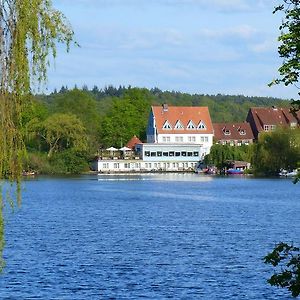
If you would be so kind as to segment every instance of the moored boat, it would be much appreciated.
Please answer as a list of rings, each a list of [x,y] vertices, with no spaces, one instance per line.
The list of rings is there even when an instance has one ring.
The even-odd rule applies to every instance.
[[[240,169],[228,169],[226,172],[226,174],[231,175],[235,175],[244,174],[244,170]]]

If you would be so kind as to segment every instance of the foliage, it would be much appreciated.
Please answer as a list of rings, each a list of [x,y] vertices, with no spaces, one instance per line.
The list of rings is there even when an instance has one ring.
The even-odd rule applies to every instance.
[[[56,57],[56,42],[61,42],[66,44],[68,49],[73,37],[73,32],[62,13],[54,9],[50,0],[1,0],[0,5],[0,119],[0,178],[7,178],[18,183],[17,191],[21,191],[19,186],[22,167],[22,161],[25,151],[23,140],[22,121],[22,113],[25,103],[27,103],[31,87],[33,81],[40,82],[45,80],[47,68],[49,62],[48,57],[49,53]],[[0,253],[1,257],[4,243],[3,230],[3,218],[1,212],[0,217]],[[4,203],[1,198],[0,208],[2,211]],[[17,199],[20,199],[18,194]]]
[[[57,174],[79,174],[85,171],[88,171],[89,169],[88,159],[87,155],[85,151],[81,151],[73,148],[74,149],[68,149],[58,153],[56,153],[50,158],[49,162],[51,167],[48,171],[48,173]]]
[[[90,152],[96,152],[98,146],[100,142],[99,138],[100,134],[100,115],[98,111],[97,102],[91,93],[87,91],[77,89],[73,89],[62,94],[58,94],[54,96],[49,103],[48,108],[49,106],[50,113],[59,113],[72,114],[78,117],[82,122],[86,130],[87,135],[88,147]]]
[[[259,139],[255,146],[253,161],[253,165],[256,173],[260,173],[266,175],[277,175],[281,169],[291,170],[296,169],[300,161],[300,133],[299,129],[278,128],[278,129],[272,132],[268,133],[260,134]]]
[[[51,157],[52,153],[55,152],[61,151],[65,149],[73,148],[79,150],[86,150],[86,140],[85,129],[82,123],[75,115],[69,114],[58,113],[50,116],[42,123],[40,124],[35,123],[32,128],[35,130],[36,135],[43,139],[46,143],[48,147],[48,157]]]
[[[210,154],[206,155],[205,158],[204,162],[208,165],[214,165],[220,170],[224,169],[227,165],[226,161],[230,160],[249,161],[251,160],[252,147],[251,145],[247,146],[246,145],[238,146],[223,145],[219,144],[214,144],[211,148]]]
[[[145,133],[147,121],[150,110],[150,96],[148,91],[144,89],[129,89],[124,95],[122,99],[114,99],[112,108],[106,116],[101,120],[101,140],[104,147],[110,146],[114,146],[118,147],[122,146],[130,140],[133,135],[139,136],[141,139],[145,138]]]
[[[280,78],[274,80],[270,85],[274,84],[278,84],[282,83],[287,86],[292,84],[297,85],[299,80],[300,62],[299,58],[300,56],[300,4],[299,0],[283,0],[283,4],[276,7],[273,13],[282,12],[284,13],[284,17],[280,26],[279,29],[281,33],[278,39],[280,43],[278,48],[278,52],[283,61],[282,65],[278,69],[280,76]],[[300,100],[298,100],[293,102],[295,112],[300,109]],[[298,94],[300,95],[300,91]]]
[[[286,243],[281,242],[275,246],[272,252],[265,256],[264,261],[266,264],[270,264],[274,267],[281,270],[277,274],[276,272],[268,279],[268,283],[273,286],[277,286],[279,287],[286,288],[290,291],[292,296],[295,297],[299,296],[300,292],[300,249]]]

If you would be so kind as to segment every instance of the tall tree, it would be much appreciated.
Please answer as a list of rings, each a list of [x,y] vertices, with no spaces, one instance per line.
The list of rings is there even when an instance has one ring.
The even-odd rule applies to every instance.
[[[279,28],[281,32],[278,38],[280,44],[278,48],[278,52],[283,61],[282,65],[278,69],[280,77],[274,80],[270,85],[274,84],[278,84],[282,83],[287,86],[290,85],[294,85],[298,88],[300,87],[298,85],[300,73],[300,4],[299,0],[283,0],[283,4],[276,6],[273,13],[282,12],[284,14],[282,22]],[[296,100],[291,104],[294,106],[294,110],[300,110],[300,100]],[[300,92],[298,94],[300,97]]]
[[[63,14],[57,10],[53,8],[51,0],[0,0],[0,141],[0,178],[8,178],[19,183],[22,166],[21,161],[24,150],[24,146],[22,132],[22,112],[24,104],[28,101],[28,96],[31,91],[32,82],[41,82],[46,79],[47,69],[49,62],[49,53],[56,57],[56,42],[60,42],[65,43],[68,50],[73,38],[73,32],[69,24]],[[4,244],[2,210],[0,216],[0,257],[2,257],[2,251]],[[1,192],[0,211],[3,207],[2,194]],[[0,269],[3,265],[3,260],[0,260]]]
[[[280,43],[278,50],[280,57],[283,58],[283,62],[279,69],[280,78],[274,80],[270,85],[283,83],[285,86],[294,85],[299,89],[298,85],[300,73],[300,0],[283,0],[283,4],[276,7],[273,13],[280,12],[284,14],[282,22],[279,28],[281,33],[278,39]],[[281,264],[281,273],[275,274],[268,280],[269,284],[286,288],[290,291],[292,296],[297,297],[300,293],[300,259],[299,248],[283,243],[279,243],[270,254],[265,257],[265,262],[271,264],[275,267]],[[300,100],[293,100],[291,110],[297,118],[297,113],[300,109]],[[300,171],[298,171],[298,175],[294,182],[295,183],[300,180]],[[298,118],[298,124],[300,124],[300,120]],[[294,255],[295,250],[298,254]],[[298,96],[300,96],[300,92],[298,92]]]

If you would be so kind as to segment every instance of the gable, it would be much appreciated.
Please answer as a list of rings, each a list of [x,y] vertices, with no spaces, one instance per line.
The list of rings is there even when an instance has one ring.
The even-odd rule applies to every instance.
[[[169,121],[167,120],[165,120],[164,125],[163,123],[162,129],[171,130],[172,128],[172,127]]]
[[[201,120],[198,125],[197,128],[197,129],[204,130],[206,129],[206,127],[205,123]]]
[[[196,129],[196,127],[193,121],[191,119],[188,123],[186,128],[190,130]]]
[[[180,120],[177,120],[176,125],[175,123],[174,129],[182,129],[183,131],[184,127]]]

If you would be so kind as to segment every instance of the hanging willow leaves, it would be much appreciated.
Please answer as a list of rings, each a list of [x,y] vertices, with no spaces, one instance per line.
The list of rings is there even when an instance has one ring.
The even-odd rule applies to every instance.
[[[25,154],[25,149],[23,141],[21,116],[24,105],[30,100],[30,94],[34,85],[39,86],[40,83],[46,80],[47,70],[49,63],[50,56],[56,57],[56,43],[59,42],[66,44],[68,50],[73,38],[73,32],[69,23],[61,12],[53,8],[51,0],[0,0],[0,127],[0,180],[5,179],[14,182],[18,194],[17,199],[19,199],[20,183],[20,179],[22,168],[22,158]],[[3,198],[3,192],[1,189],[0,208],[0,268],[3,267],[2,253],[4,244],[4,231],[3,208],[5,205]]]

